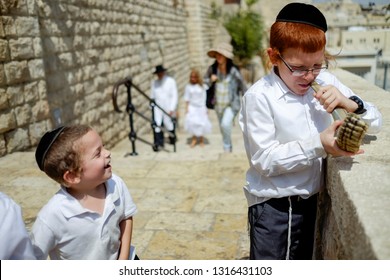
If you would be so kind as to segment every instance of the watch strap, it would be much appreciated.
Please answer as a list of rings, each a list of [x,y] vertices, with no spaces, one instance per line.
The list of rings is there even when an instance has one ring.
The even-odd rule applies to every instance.
[[[362,100],[358,97],[356,96],[352,96],[348,98],[355,102],[358,106],[358,108],[353,112],[356,114],[362,114],[366,112],[366,109],[364,108],[364,104]]]

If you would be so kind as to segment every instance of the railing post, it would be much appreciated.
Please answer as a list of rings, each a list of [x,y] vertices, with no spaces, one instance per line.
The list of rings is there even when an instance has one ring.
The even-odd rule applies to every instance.
[[[115,111],[119,113],[122,112],[119,107],[117,103],[118,90],[119,86],[124,84],[127,88],[127,92],[128,102],[126,108],[126,110],[129,116],[130,129],[130,133],[128,135],[132,145],[133,153],[127,153],[133,156],[138,154],[135,147],[135,142],[137,139],[152,146],[154,151],[158,151],[159,149],[158,145],[156,145],[158,139],[160,142],[161,140],[156,138],[162,136],[162,141],[164,142],[163,133],[157,135],[156,130],[159,127],[155,121],[155,107],[159,108],[163,114],[168,115],[168,113],[156,103],[154,99],[152,99],[148,96],[137,86],[132,83],[131,76],[124,79],[117,82],[114,86],[112,94],[112,99]],[[153,132],[154,143],[151,143],[141,138],[138,138],[136,133],[134,129],[133,118],[134,113],[140,116],[145,120],[150,121]],[[133,86],[137,92],[138,92],[145,98],[150,101],[150,105],[152,112],[152,117],[151,119],[136,110],[135,106],[132,104],[132,100],[131,89]],[[175,131],[176,127],[176,117],[171,117],[173,122],[174,128],[173,134],[175,139],[176,139],[176,135]],[[174,152],[176,152],[176,142],[175,140],[174,147]]]
[[[150,104],[152,116],[151,121],[151,126],[153,134],[153,143],[152,147],[153,151],[158,151],[158,146],[156,145],[157,141],[156,137],[157,137],[155,129],[156,129],[157,125],[155,121],[155,108],[156,104],[154,99],[152,99],[151,101],[150,99]]]
[[[172,117],[173,128],[173,132],[174,136],[173,134],[174,141],[173,146],[174,144],[174,152],[176,152],[176,144],[177,140],[176,133],[176,126],[177,120],[176,116],[174,117]]]
[[[129,115],[130,128],[130,132],[128,136],[131,142],[132,146],[132,152],[129,154],[132,156],[138,155],[138,153],[136,151],[135,142],[137,138],[136,131],[135,133],[133,122],[133,117],[134,111],[135,109],[133,103],[132,105],[131,89],[132,83],[131,78],[128,78],[125,83],[125,85],[127,88],[128,103],[127,106],[126,110]]]

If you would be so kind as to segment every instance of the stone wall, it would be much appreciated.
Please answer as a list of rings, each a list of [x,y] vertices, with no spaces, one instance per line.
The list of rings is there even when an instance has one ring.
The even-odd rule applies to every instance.
[[[337,77],[365,100],[371,102],[377,106],[383,117],[383,124],[382,129],[378,134],[366,136],[361,147],[366,153],[349,158],[341,157],[336,158],[328,157],[327,162],[327,176],[326,191],[321,194],[320,198],[318,226],[318,236],[316,250],[316,259],[347,259],[351,260],[390,259],[390,218],[389,214],[390,208],[389,200],[390,194],[390,152],[388,143],[390,139],[390,105],[389,101],[390,93],[368,82],[364,79],[344,70],[338,69],[334,71]]]
[[[208,17],[210,1],[159,0],[138,1],[118,0],[0,0],[0,156],[17,151],[27,150],[34,147],[41,136],[45,131],[62,124],[82,123],[91,125],[101,134],[104,142],[110,147],[128,135],[129,127],[127,113],[114,113],[112,99],[113,84],[126,77],[132,77],[134,83],[148,95],[151,81],[155,78],[152,73],[156,65],[163,64],[177,81],[180,93],[182,93],[191,67],[197,67],[204,72],[208,61],[205,54],[211,45],[216,23]],[[149,102],[137,95],[132,99],[138,110],[150,117]],[[150,125],[141,118],[135,118],[135,127],[139,134],[151,129]],[[124,112],[127,101],[125,85],[118,91],[118,104]]]

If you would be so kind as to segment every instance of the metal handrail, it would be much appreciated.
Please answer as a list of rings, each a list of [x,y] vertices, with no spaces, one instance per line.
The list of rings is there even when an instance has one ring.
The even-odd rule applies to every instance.
[[[155,123],[154,116],[154,108],[156,107],[160,109],[164,114],[171,118],[173,123],[174,127],[173,137],[176,139],[175,129],[176,125],[176,118],[171,116],[160,106],[151,98],[140,89],[137,85],[133,84],[131,77],[127,77],[114,84],[114,86],[112,94],[112,98],[114,109],[118,113],[122,112],[119,107],[117,101],[118,94],[118,90],[121,85],[125,85],[127,89],[127,93],[128,101],[126,108],[126,112],[129,114],[130,132],[128,136],[132,144],[132,151],[130,154],[131,156],[138,155],[136,151],[135,142],[138,139],[143,142],[152,146],[154,151],[157,151],[158,147],[156,147],[154,143],[151,143],[143,139],[138,137],[134,129],[134,123],[133,114],[135,113],[144,119],[150,122],[154,134],[155,128],[159,126]],[[135,109],[132,100],[131,89],[132,87],[136,89],[141,95],[149,101],[152,113],[152,117],[151,119],[147,117]],[[176,140],[173,144],[174,152],[176,152]],[[163,150],[169,152],[169,150],[163,148]],[[172,132],[167,132],[170,133],[172,136]],[[161,126],[160,128],[164,130]]]

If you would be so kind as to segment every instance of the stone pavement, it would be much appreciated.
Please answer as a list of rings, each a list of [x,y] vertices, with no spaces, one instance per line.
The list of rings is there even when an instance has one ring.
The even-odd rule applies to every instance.
[[[245,182],[245,174],[248,164],[246,157],[241,132],[236,118],[233,130],[233,153],[224,153],[222,149],[222,140],[214,111],[210,111],[209,115],[213,125],[213,132],[206,137],[206,145],[202,147],[189,148],[190,136],[181,128],[183,120],[179,120],[177,151],[173,153],[173,146],[167,145],[168,152],[153,152],[150,146],[140,141],[136,142],[137,157],[127,155],[132,151],[131,142],[127,138],[111,149],[113,172],[122,177],[127,184],[139,211],[134,218],[133,242],[140,258],[144,260],[165,260],[169,259],[194,260],[227,260],[244,259],[248,258],[247,207],[242,187]],[[39,210],[58,189],[58,185],[39,170],[35,163],[34,152],[18,152],[0,158],[0,190],[8,195],[21,205],[27,228],[30,229]],[[152,136],[141,135],[150,141]]]

